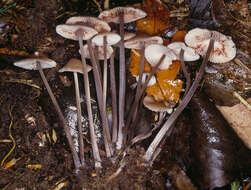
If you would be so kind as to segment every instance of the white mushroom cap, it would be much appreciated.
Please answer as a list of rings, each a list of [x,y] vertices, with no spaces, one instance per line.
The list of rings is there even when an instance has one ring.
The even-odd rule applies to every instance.
[[[108,33],[101,33],[97,35],[94,37],[93,37],[92,41],[95,45],[99,46],[103,46],[103,37],[106,36],[107,38],[107,45],[113,45],[118,43],[121,39],[120,35],[119,35],[116,33],[110,32],[106,32]]]
[[[131,7],[115,7],[115,8],[101,12],[99,16],[98,17],[102,20],[106,21],[107,22],[119,23],[119,11],[123,11],[124,13],[124,23],[127,23],[135,21],[140,19],[146,17],[147,14],[143,11],[140,9],[135,8]]]
[[[185,40],[186,45],[193,48],[197,49],[203,41],[207,40],[211,38],[211,31],[206,29],[197,28],[190,30],[186,35],[184,40]]]
[[[96,30],[90,27],[82,25],[77,25],[61,24],[56,27],[56,32],[60,35],[65,38],[74,40],[78,40],[77,33],[78,30],[82,30],[83,32],[82,31],[83,36],[83,40],[87,40],[91,38],[98,33]]]
[[[149,95],[148,95],[146,96],[145,97],[143,101],[144,106],[150,110],[156,112],[162,112],[166,111],[170,113],[171,111],[172,113],[172,108],[173,106],[171,104],[169,105],[164,104],[166,103],[160,102],[155,101],[153,97]]]
[[[14,63],[15,66],[25,69],[30,70],[38,70],[37,66],[37,62],[40,62],[42,70],[43,69],[44,69],[56,67],[56,62],[54,60],[44,57],[40,57],[42,58],[28,58],[15,62]]]
[[[162,38],[158,36],[153,36],[145,35],[141,34],[143,35],[138,35],[133,38],[132,37],[129,41],[128,39],[125,43],[124,42],[125,48],[132,49],[141,49],[141,42],[145,42],[145,47],[152,44],[163,44],[163,40]]]
[[[67,64],[58,71],[59,72],[77,72],[83,74],[83,67],[81,61],[78,59],[73,58],[69,60]],[[92,67],[88,65],[86,65],[87,69],[87,73],[88,72],[92,70]]]
[[[104,48],[102,46],[98,46],[98,59],[100,60],[104,60]],[[84,49],[84,57],[88,59],[90,59],[90,56],[88,46],[86,43],[83,47]],[[113,48],[111,46],[107,46],[107,58],[108,60],[111,56],[113,52]],[[79,49],[79,53],[81,53],[80,51]],[[93,47],[94,49],[94,44]]]
[[[124,36],[124,41],[128,40],[136,36],[136,34],[132,32],[129,32],[125,31]]]
[[[165,54],[166,56],[159,67],[160,70],[164,70],[169,68],[169,67],[172,63],[173,60],[177,60],[178,59],[174,52],[170,49],[165,46],[157,44],[154,44],[147,46],[145,50],[145,57],[146,59],[151,65],[153,67],[157,65],[161,57]]]
[[[156,77],[154,76],[152,76],[150,80],[151,81],[149,81],[147,86],[151,86],[155,84],[156,82]],[[142,83],[143,85],[146,81],[147,77],[149,77],[150,74],[148,73],[143,73],[142,76]],[[138,83],[139,78],[139,74],[137,77],[136,75],[136,80]]]
[[[174,42],[170,44],[167,47],[173,50],[177,56],[178,57],[179,57],[181,49],[181,47],[184,51],[184,61],[194,61],[199,59],[200,57],[198,53],[192,48],[188,47],[182,42]]]
[[[227,36],[219,32],[215,31],[208,31],[210,30],[196,28],[188,32],[186,36],[185,37],[185,41],[187,45],[193,48],[201,55],[205,55],[211,38],[215,40],[214,47],[210,55],[209,60],[210,61],[214,63],[223,63],[227,62],[231,60],[235,57],[236,53],[236,49],[235,45],[230,36]]]
[[[76,16],[74,17],[70,17],[66,22],[66,24],[79,25],[83,25],[88,26],[93,28],[98,32],[107,32],[111,31],[111,29],[108,23],[98,18],[89,16]]]

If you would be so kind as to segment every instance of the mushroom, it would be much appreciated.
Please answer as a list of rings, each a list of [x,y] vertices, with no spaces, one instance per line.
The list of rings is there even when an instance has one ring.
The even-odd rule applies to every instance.
[[[94,28],[98,33],[103,32],[107,32],[111,31],[109,24],[102,20],[98,18],[90,16],[76,16],[74,17],[70,17],[66,22],[66,24],[71,24],[76,25],[76,24],[88,26]]]
[[[126,32],[125,30],[124,37],[124,41],[126,41],[136,36],[136,34],[132,32]]]
[[[184,51],[184,61],[195,61],[199,59],[200,57],[198,53],[192,48],[191,47],[187,47],[183,42],[174,42],[170,44],[167,47],[173,50],[175,54],[176,54],[178,58],[179,57],[181,49],[185,50]]]
[[[98,46],[98,60],[104,60],[104,48],[102,46]],[[88,45],[86,44],[83,46],[84,50],[84,57],[88,59],[92,58],[91,57],[88,49]],[[112,47],[108,45],[107,48],[106,55],[108,59],[110,58],[113,52],[113,48]],[[95,48],[94,46],[96,45],[92,44],[93,49]],[[79,52],[81,55],[80,49]]]
[[[107,45],[111,46],[118,43],[121,39],[119,35],[115,33],[110,32],[108,33],[101,33],[95,36],[92,40],[92,42],[98,46],[103,46],[104,58],[104,63],[103,80],[103,109],[102,114],[105,114],[105,116],[107,115],[106,112],[106,106],[107,88],[107,51]],[[111,73],[111,76],[112,74],[115,79],[115,73]],[[113,109],[114,112],[117,109]],[[116,127],[116,125],[113,125],[113,127]],[[110,87],[114,87],[113,85]],[[115,90],[117,89],[112,89]],[[112,97],[115,98],[117,97]],[[118,113],[113,113],[116,114]]]
[[[79,144],[80,150],[79,148],[80,156],[80,160],[83,166],[85,164],[84,153],[83,135],[82,128],[82,123],[81,118],[82,116],[80,100],[80,92],[79,88],[78,75],[77,73],[79,73],[83,74],[83,70],[81,61],[77,59],[71,59],[64,67],[59,70],[59,72],[73,72],[74,77],[75,89],[76,100],[77,108],[77,118],[78,124],[79,140]],[[91,66],[87,65],[86,67],[88,73],[91,69]],[[96,137],[91,137],[94,138]]]
[[[122,129],[124,126],[124,117],[125,97],[125,90],[126,86],[125,84],[126,80],[125,61],[124,39],[124,23],[127,23],[132,22],[145,17],[146,13],[143,11],[139,9],[131,7],[117,7],[112,9],[104,11],[100,13],[99,18],[109,23],[109,22],[118,23],[120,24],[120,34],[121,38],[120,45],[120,70],[119,74],[120,78],[119,82],[119,129],[118,134],[117,147],[116,147],[119,151],[122,147],[123,135]]]
[[[162,55],[166,55],[165,58],[162,63],[159,67],[159,69],[163,70],[168,69],[170,65],[171,65],[173,60],[177,60],[178,58],[174,52],[171,49],[159,44],[153,44],[148,46],[147,46],[145,50],[145,57],[146,59],[151,65],[153,67],[157,64],[159,60]]]
[[[173,111],[172,107],[174,106],[170,104],[171,105],[162,102],[158,102],[154,100],[154,98],[150,95],[148,95],[144,97],[143,103],[145,107],[152,111],[157,112],[168,112],[169,114]]]
[[[140,49],[141,47],[141,42],[144,42],[145,43],[145,47],[149,46],[147,45],[156,44],[163,44],[163,39],[161,37],[157,36],[151,36],[144,34],[141,34],[137,35],[133,38],[130,39],[126,41],[124,45],[125,45],[125,48],[132,49]]]
[[[56,62],[48,58],[44,57],[38,57],[38,56],[34,58],[29,58],[18,61],[13,64],[16,66],[24,69],[33,70],[38,70],[45,86],[50,97],[58,115],[61,122],[64,128],[64,131],[66,135],[71,151],[73,155],[74,164],[77,172],[79,169],[81,164],[77,153],[74,146],[73,140],[68,127],[67,125],[61,109],[60,108],[58,103],[52,91],[44,74],[43,69],[56,67]]]
[[[210,61],[214,63],[224,63],[228,62],[234,58],[236,54],[236,49],[235,45],[230,36],[227,36],[221,33],[216,31],[212,31],[205,29],[196,28],[192,30],[191,30],[186,34],[185,38],[185,42],[188,46],[193,48],[201,55],[205,55],[206,53],[207,47],[208,49],[210,39],[212,39],[215,41],[214,48],[211,53],[209,58],[209,62]]]
[[[95,163],[95,167],[97,168],[101,167],[101,160],[98,148],[98,146],[94,129],[94,125],[93,121],[91,105],[90,92],[89,80],[88,75],[86,61],[84,57],[83,46],[83,40],[88,40],[96,34],[98,34],[96,30],[90,27],[82,25],[64,24],[56,26],[56,32],[62,36],[63,37],[74,40],[78,40],[81,52],[81,57],[84,76],[84,84],[86,96],[87,109],[90,127],[90,131],[91,137],[92,147]]]
[[[102,114],[103,112],[102,86],[101,81],[100,70],[96,59],[95,58],[94,51],[92,47],[92,43],[90,39],[91,38],[87,38],[87,43],[92,64],[93,68],[94,77],[96,88],[98,103],[101,114],[102,119],[102,123],[104,135],[105,146],[107,157],[110,157],[112,153],[111,140],[111,139],[108,126],[108,120],[106,116],[107,115]],[[67,20],[67,23],[73,25],[80,25],[87,26],[95,28],[97,28],[99,32],[106,32],[110,31],[111,30],[109,26],[105,21],[103,21],[94,17],[72,17]],[[108,26],[109,27],[109,31],[108,28]],[[83,50],[82,53],[83,55]]]

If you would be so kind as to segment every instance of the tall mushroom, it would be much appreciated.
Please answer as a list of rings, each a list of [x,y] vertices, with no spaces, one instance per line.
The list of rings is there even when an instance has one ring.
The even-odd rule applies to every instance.
[[[63,37],[74,40],[78,40],[81,52],[81,57],[83,70],[84,76],[84,84],[86,96],[86,100],[87,106],[88,116],[89,120],[91,137],[95,137],[94,130],[94,125],[92,115],[91,103],[90,92],[89,80],[88,75],[86,61],[84,57],[83,46],[83,40],[87,40],[94,36],[97,32],[96,30],[90,27],[82,25],[64,24],[56,26],[56,32],[62,36]],[[98,148],[97,142],[95,138],[91,138],[92,146],[93,153],[95,162],[95,167],[97,168],[101,167],[101,160]]]
[[[120,78],[119,83],[119,127],[117,144],[117,148],[119,151],[122,147],[123,138],[123,134],[122,130],[124,126],[124,116],[125,98],[126,80],[125,63],[125,59],[124,38],[124,23],[127,23],[132,22],[145,17],[146,13],[143,11],[139,9],[131,7],[117,7],[112,9],[101,12],[99,16],[98,17],[103,20],[109,23],[109,22],[118,23],[120,24],[120,34],[121,38],[120,45],[120,70],[119,74]]]
[[[102,114],[107,115],[106,112],[106,106],[107,88],[107,66],[108,68],[107,59],[107,46],[111,46],[118,43],[121,39],[119,35],[115,33],[110,32],[108,33],[101,33],[95,36],[92,40],[92,42],[98,46],[103,46],[104,57],[104,61],[103,78],[103,107]],[[115,122],[117,122],[117,118],[113,118],[113,129],[117,127]],[[116,117],[117,113],[116,113],[117,108],[116,110],[113,106],[113,110],[111,111],[116,112],[115,113],[112,115]],[[116,101],[116,97],[112,97],[112,101]],[[112,77],[115,78],[115,73],[111,73]],[[115,88],[114,84],[110,87]],[[116,91],[116,89],[111,89],[114,91]],[[113,137],[115,138],[115,134],[113,134]],[[112,105],[114,106],[114,102]],[[114,138],[113,141],[114,142],[115,139]],[[108,130],[108,129],[109,128],[105,129]],[[109,134],[109,131],[108,132]]]
[[[106,135],[104,136],[105,146],[107,157],[109,157],[112,155],[112,151],[110,134],[108,128],[108,121],[107,117],[103,114],[102,115],[103,109],[102,87],[101,80],[100,71],[98,65],[94,52],[90,38],[88,38],[87,41],[88,48],[91,61],[93,68],[94,77],[97,95],[98,103],[100,109],[102,120],[102,124],[104,131]],[[104,21],[103,21],[98,18],[87,16],[84,16],[80,17],[73,17],[69,18],[66,22],[66,24],[73,25],[79,25],[91,27],[94,29],[95,28],[97,32],[109,32],[111,29],[109,25]]]
[[[70,133],[69,128],[66,123],[65,119],[62,112],[54,95],[52,91],[44,74],[43,69],[52,68],[56,66],[56,62],[48,58],[44,57],[38,57],[34,58],[28,58],[18,61],[14,63],[15,66],[20,67],[24,69],[31,70],[38,70],[45,86],[51,99],[54,106],[61,122],[63,126],[71,151],[73,156],[74,163],[76,170],[77,171],[78,171],[81,165],[78,155],[75,149],[72,137]]]
[[[59,72],[73,72],[74,78],[75,87],[75,91],[77,110],[77,119],[78,123],[79,141],[79,145],[80,159],[82,166],[85,164],[84,153],[83,134],[82,129],[82,119],[81,121],[82,114],[80,100],[80,92],[79,88],[78,75],[77,73],[79,73],[83,74],[83,70],[81,61],[77,59],[71,59],[64,67],[59,70]],[[87,65],[86,64],[87,70],[87,72],[91,71],[91,66]],[[96,133],[94,132],[90,134],[92,135]],[[90,138],[96,138],[96,136],[92,137]]]

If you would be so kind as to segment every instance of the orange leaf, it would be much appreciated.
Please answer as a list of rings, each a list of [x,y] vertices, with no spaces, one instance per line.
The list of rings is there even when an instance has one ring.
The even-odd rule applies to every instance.
[[[184,30],[180,31],[177,31],[174,35],[172,39],[172,42],[184,42],[184,39],[187,32]]]
[[[130,65],[129,70],[133,76],[135,76],[139,75],[140,63],[140,50],[133,50],[131,51],[130,60]],[[149,72],[151,71],[151,67],[149,63],[145,60],[144,65],[144,72]]]
[[[176,77],[179,71],[181,64],[180,66],[180,61],[173,61],[173,62],[167,70],[158,70],[156,73],[156,75],[158,79],[159,80],[163,81],[164,80],[174,80]]]
[[[160,1],[158,0],[146,0],[146,5],[143,9],[147,14],[149,16],[145,17],[147,18],[141,19],[136,22],[138,31],[141,32],[145,32],[151,35],[157,34],[162,31],[168,28],[169,22],[170,24],[169,17],[169,11],[167,6]]]

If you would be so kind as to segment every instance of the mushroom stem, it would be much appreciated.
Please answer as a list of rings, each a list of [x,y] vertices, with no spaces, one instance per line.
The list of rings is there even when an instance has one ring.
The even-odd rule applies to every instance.
[[[70,148],[72,153],[75,166],[77,173],[81,165],[78,155],[75,149],[72,137],[70,133],[70,131],[67,125],[64,117],[62,112],[54,95],[52,91],[44,74],[43,70],[39,61],[37,61],[37,67],[39,71],[41,77],[49,95],[55,108],[61,122],[64,128],[64,131],[66,135]]]
[[[98,69],[94,53],[91,43],[91,40],[87,40],[88,47],[92,64],[93,68],[94,78],[96,89],[97,97],[99,108],[101,115],[102,124],[103,130],[104,142],[105,146],[106,154],[107,157],[111,157],[112,153],[111,140],[110,133],[108,125],[108,119],[106,113],[103,108],[104,104],[103,103],[102,90],[101,77],[99,72]]]
[[[139,78],[137,84],[136,94],[135,97],[135,101],[139,101],[137,100],[140,99],[140,91],[142,87],[142,77],[144,69],[144,53],[145,47],[144,42],[140,43],[142,44],[140,54],[140,63]],[[137,113],[138,105],[136,105],[135,108],[135,110],[131,110],[128,117],[126,122],[125,129],[128,129],[129,125],[130,125],[131,121],[135,120]],[[129,131],[125,131],[125,134],[129,133],[127,132]],[[126,143],[125,140],[124,142]]]
[[[198,73],[191,87],[186,95],[183,99],[182,102],[168,119],[162,127],[150,145],[147,150],[143,158],[148,162],[150,161],[159,144],[162,140],[165,135],[170,128],[171,130],[171,126],[175,126],[173,124],[176,120],[180,114],[184,109],[187,105],[191,99],[193,95],[197,89],[203,76],[205,68],[207,62],[214,44],[214,40],[211,39],[209,44],[207,52],[205,57],[204,57],[202,65],[201,65]]]
[[[130,127],[129,127],[133,116],[136,109],[139,103],[140,99],[144,93],[147,86],[151,78],[155,73],[160,65],[164,59],[166,55],[164,54],[163,54],[156,66],[153,68],[149,76],[146,80],[142,87],[141,89],[140,87],[139,93],[137,97],[138,98],[135,98],[134,102],[128,116],[127,121],[127,126],[126,124],[125,131],[128,132],[130,129]],[[126,134],[127,137],[127,133]]]
[[[107,36],[104,36],[103,39],[104,56],[104,61],[103,76],[103,112],[101,113],[104,113],[106,118],[107,115],[106,108],[107,89]]]
[[[111,87],[112,105],[112,142],[115,143],[116,143],[118,134],[117,135],[118,131],[117,126],[118,121],[117,112],[117,101],[116,84],[115,74],[114,63],[114,52],[113,52],[110,58],[110,81]]]
[[[88,115],[89,122],[90,128],[90,132],[92,147],[94,159],[96,169],[101,167],[101,160],[98,147],[97,140],[94,128],[94,124],[93,119],[91,106],[90,89],[90,85],[89,81],[87,68],[86,63],[86,61],[84,57],[84,53],[82,37],[82,30],[79,30],[78,33],[78,39],[80,48],[82,64],[83,66],[84,85],[85,88],[86,100]]]
[[[191,80],[189,72],[188,72],[186,67],[184,63],[184,51],[181,47],[180,56],[179,54],[181,65],[182,70],[186,79],[186,89],[184,95],[185,96],[190,88],[191,82]]]
[[[120,59],[120,63],[119,78],[120,76],[119,85],[119,123],[118,136],[117,145],[116,147],[119,151],[122,147],[123,137],[124,119],[124,115],[125,99],[126,81],[125,62],[125,57],[124,38],[124,13],[121,9],[119,12],[120,31],[121,40],[120,43],[120,56],[119,61]]]
[[[79,141],[79,147],[80,159],[82,166],[85,165],[84,152],[83,134],[82,129],[82,120],[81,122],[82,115],[80,99],[80,92],[79,87],[78,76],[77,72],[73,72],[74,77],[75,89],[76,100],[77,110],[77,119],[78,125]]]
[[[94,48],[94,54],[97,65],[97,66],[99,73],[100,77],[102,75],[99,61],[98,48],[99,47],[95,45]],[[102,84],[102,81],[101,82]]]

